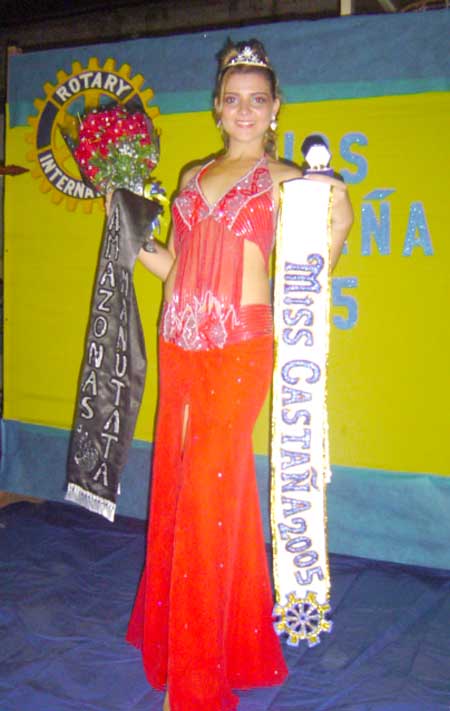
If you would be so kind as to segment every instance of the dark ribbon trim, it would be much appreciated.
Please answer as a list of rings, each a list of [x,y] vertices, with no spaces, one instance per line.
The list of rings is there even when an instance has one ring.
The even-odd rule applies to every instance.
[[[148,240],[151,223],[160,211],[160,205],[123,189],[114,192],[111,204],[110,216],[105,227],[94,288],[84,357],[81,372],[74,425],[69,449],[67,499],[114,520],[120,473],[126,462],[129,446],[132,440],[145,382],[146,368],[145,345],[133,283],[133,271],[139,251]]]

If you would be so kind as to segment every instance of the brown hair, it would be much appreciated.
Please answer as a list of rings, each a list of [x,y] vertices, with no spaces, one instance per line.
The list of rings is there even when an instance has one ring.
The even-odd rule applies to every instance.
[[[255,39],[234,43],[229,38],[224,47],[217,55],[218,63],[218,68],[213,96],[215,101],[220,102],[224,78],[233,73],[246,73],[255,72],[259,73],[266,78],[269,84],[272,99],[280,99],[277,77],[270,63],[262,43]],[[265,152],[272,157],[276,157],[276,134],[274,130],[268,127],[264,143]],[[254,60],[248,61],[236,61],[239,56],[245,51],[243,50],[251,50]],[[214,108],[214,114],[217,122],[220,117]],[[224,136],[225,143],[226,145],[226,137]]]

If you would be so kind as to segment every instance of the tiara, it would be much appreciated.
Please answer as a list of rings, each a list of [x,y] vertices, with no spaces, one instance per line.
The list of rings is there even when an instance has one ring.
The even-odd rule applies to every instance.
[[[222,72],[232,66],[241,65],[260,67],[268,69],[272,71],[272,68],[267,57],[263,54],[258,53],[250,46],[246,45],[234,56],[227,61],[222,68]]]

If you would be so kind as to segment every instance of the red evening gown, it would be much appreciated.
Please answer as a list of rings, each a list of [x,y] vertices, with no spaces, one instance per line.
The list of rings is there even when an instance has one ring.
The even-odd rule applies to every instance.
[[[272,373],[272,327],[270,307],[263,305],[240,306],[243,239],[251,239],[259,245],[267,261],[273,241],[274,224],[272,185],[265,157],[214,206],[209,206],[201,191],[199,179],[207,166],[181,192],[174,204],[175,245],[178,258],[174,297],[164,308],[159,345],[159,402],[152,474],[152,492],[146,561],[126,639],[141,649],[147,678],[156,689],[169,688],[171,711],[231,711],[237,708],[238,698],[231,690],[281,684],[288,673],[272,622],[273,601],[265,549],[252,450],[252,430],[268,390]]]

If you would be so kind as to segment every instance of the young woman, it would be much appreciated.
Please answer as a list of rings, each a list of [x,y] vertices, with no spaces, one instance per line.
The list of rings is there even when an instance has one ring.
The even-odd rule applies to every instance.
[[[275,74],[261,44],[254,40],[227,46],[220,58],[213,109],[225,141],[225,151],[213,161],[185,172],[173,208],[173,230],[167,250],[159,246],[156,253],[140,253],[144,265],[165,281],[165,297],[160,328],[159,357],[159,404],[154,454],[147,559],[126,639],[141,649],[148,679],[156,689],[166,689],[164,711],[230,711],[237,708],[238,698],[231,690],[283,683],[287,670],[271,620],[273,602],[264,544],[255,477],[251,438],[253,427],[271,382],[273,345],[268,263],[273,246],[280,182],[301,177],[301,170],[272,157],[273,131],[280,105]],[[335,187],[332,220],[332,262],[334,266],[351,223],[351,210],[344,184],[333,180]]]

